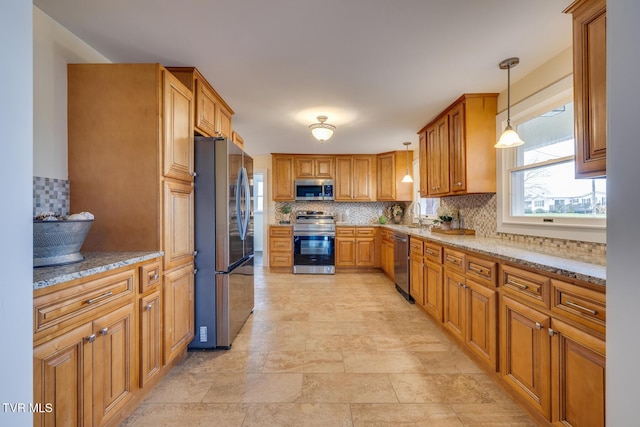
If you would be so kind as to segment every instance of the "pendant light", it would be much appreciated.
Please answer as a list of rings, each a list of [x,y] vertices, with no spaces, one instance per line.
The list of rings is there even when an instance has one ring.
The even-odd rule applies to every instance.
[[[414,182],[410,174],[409,173],[409,145],[411,145],[411,142],[402,142],[404,143],[402,144],[406,146],[406,173],[401,182],[404,183],[412,183]]]
[[[507,101],[507,125],[504,131],[495,145],[496,148],[507,148],[519,146],[524,144],[517,133],[513,129],[510,124],[510,69],[519,63],[519,57],[513,57],[503,60],[499,65],[499,69],[507,69],[508,74]]]
[[[327,123],[325,123],[328,118],[329,117],[321,115],[323,116],[317,116],[318,123],[313,124],[309,126],[309,128],[312,134],[318,141],[322,143],[327,140],[331,138],[336,128],[335,126]]]

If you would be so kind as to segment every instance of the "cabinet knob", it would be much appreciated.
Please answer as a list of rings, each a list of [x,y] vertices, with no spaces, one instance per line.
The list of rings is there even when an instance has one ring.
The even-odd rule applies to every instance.
[[[103,334],[103,336],[107,334],[109,329],[110,328],[106,327],[100,330],[102,336]]]
[[[190,174],[194,177],[198,176],[197,175],[197,174],[195,171]]]
[[[462,186],[462,184],[459,180],[456,184],[458,186]]]
[[[548,332],[550,337],[553,337],[556,333],[553,329],[549,328],[548,327]]]
[[[147,311],[151,311],[153,307],[153,303],[152,305],[151,303],[147,305],[146,308]]]
[[[92,334],[86,338],[89,343],[91,343],[95,341],[96,335],[94,334]]]
[[[157,273],[155,275],[154,273],[153,280],[158,280],[159,276]]]
[[[196,255],[197,257],[198,252],[196,249],[193,253],[194,258]]]
[[[537,330],[541,330],[542,325],[538,322],[536,322],[536,328]]]

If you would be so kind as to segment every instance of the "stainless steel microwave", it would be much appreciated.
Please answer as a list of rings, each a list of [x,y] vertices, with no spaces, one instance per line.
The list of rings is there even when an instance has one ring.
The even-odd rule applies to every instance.
[[[315,179],[313,180],[295,180],[295,200],[304,201],[314,200],[329,201],[334,201],[334,180],[328,179]]]

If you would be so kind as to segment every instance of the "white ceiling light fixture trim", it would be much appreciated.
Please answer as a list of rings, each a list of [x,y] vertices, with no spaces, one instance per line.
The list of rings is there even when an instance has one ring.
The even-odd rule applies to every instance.
[[[516,132],[510,125],[510,69],[520,63],[518,57],[513,57],[504,60],[499,63],[499,69],[507,69],[508,74],[507,101],[507,125],[504,131],[495,145],[495,148],[510,148],[525,144],[524,143]]]
[[[414,182],[410,174],[409,173],[409,145],[411,145],[411,142],[402,142],[404,143],[402,144],[406,146],[406,173],[401,182],[404,183],[412,183]]]
[[[313,124],[309,126],[309,128],[313,136],[321,143],[331,138],[336,128],[335,126],[324,122],[329,118],[326,116],[322,115],[317,117],[318,123]]]

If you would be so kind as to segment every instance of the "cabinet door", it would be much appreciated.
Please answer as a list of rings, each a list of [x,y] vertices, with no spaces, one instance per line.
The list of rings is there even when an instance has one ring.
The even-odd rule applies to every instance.
[[[446,269],[444,271],[444,326],[462,341],[464,341],[465,315],[465,277]]]
[[[134,326],[135,309],[132,303],[104,316],[93,322],[93,332],[98,336],[94,342],[93,363],[93,418],[95,426],[103,425],[106,421],[118,413],[134,395],[136,386],[137,370],[135,364],[136,351]]]
[[[334,191],[334,196],[336,201],[352,201],[353,187],[354,177],[352,176],[353,166],[353,157],[349,156],[338,156],[336,159],[336,175]]]
[[[569,10],[573,15],[574,91],[574,103],[576,136],[575,140],[576,148],[576,178],[588,178],[606,175],[606,0],[587,0],[571,6],[575,9]]]
[[[163,329],[164,341],[163,355],[165,365],[172,360],[185,348],[194,336],[194,283],[193,266],[189,265],[165,274],[163,286],[164,290],[162,298],[163,303],[164,319]]]
[[[231,138],[232,134],[232,114],[220,101],[218,104],[218,125],[217,129],[220,136],[227,138]]]
[[[336,258],[336,266],[356,266],[356,249],[355,238],[335,238],[336,245],[335,252]]]
[[[197,129],[202,135],[211,137],[216,136],[216,117],[217,97],[209,86],[198,77],[196,80],[196,114],[195,112],[196,121],[195,125]]]
[[[371,201],[375,200],[376,195],[374,187],[375,156],[353,156],[353,195],[353,200],[362,201]]]
[[[192,93],[174,76],[169,71],[164,71],[164,106],[163,110],[164,140],[164,148],[163,152],[164,162],[163,174],[167,177],[188,181],[193,181],[194,163],[193,156],[194,151],[193,130],[193,102]]]
[[[273,156],[272,165],[273,173],[274,177],[273,182],[273,201],[294,201],[294,179],[293,158],[290,156]]]
[[[495,370],[497,367],[497,292],[467,278],[466,281],[466,317],[465,340],[466,346]]]
[[[161,355],[162,345],[161,291],[157,291],[144,297],[139,300],[140,320],[139,350],[140,366],[140,387],[144,387],[147,382],[155,375],[159,372],[162,365]]]
[[[424,277],[425,288],[424,295],[424,308],[436,319],[442,323],[443,317],[443,291],[442,266],[433,262],[425,261]]]
[[[356,241],[356,266],[361,267],[375,267],[375,242],[374,238],[368,238],[364,239],[358,238]]]
[[[427,129],[427,156],[428,160],[427,169],[428,192],[430,196],[437,196],[449,193],[449,150],[448,146],[449,142],[448,115],[443,118]]]
[[[396,171],[395,153],[385,153],[377,156],[377,200],[382,201],[396,201],[396,187],[395,183]]]
[[[334,168],[335,159],[332,157],[319,157],[314,159],[314,174],[316,178],[326,179],[330,179],[334,178]]]
[[[193,261],[194,245],[194,188],[192,184],[188,184],[170,181],[164,181],[164,228],[163,249],[165,254],[164,259],[164,269],[169,270],[179,266]]]
[[[421,306],[424,306],[424,290],[425,286],[424,279],[424,267],[422,255],[410,254],[410,295],[414,298],[415,302]]]
[[[551,377],[550,368],[550,338],[548,332],[550,321],[549,316],[528,307],[506,296],[503,296],[501,306],[501,345],[500,349],[501,357],[501,374],[505,383],[545,417],[550,419],[550,381]]]
[[[466,105],[462,102],[452,109],[449,114],[449,175],[450,191],[454,193],[466,191],[466,158],[465,117],[464,113]]]
[[[553,319],[551,326],[554,332],[552,343],[552,396],[553,408],[552,421],[554,426],[579,426],[596,427],[605,425],[606,353],[606,345],[604,341],[563,322]]]
[[[419,134],[419,170],[420,186],[419,191],[421,197],[428,197],[428,188],[427,165],[427,149],[426,145],[427,137],[427,132],[425,131]]]
[[[92,426],[92,368],[93,346],[91,342],[92,328],[90,322],[34,348],[33,357],[34,403],[42,405],[45,411],[34,411],[34,426],[41,427]],[[52,405],[52,412],[46,412],[47,404]]]
[[[295,171],[295,179],[307,179],[315,177],[314,164],[314,159],[310,157],[294,157]]]

